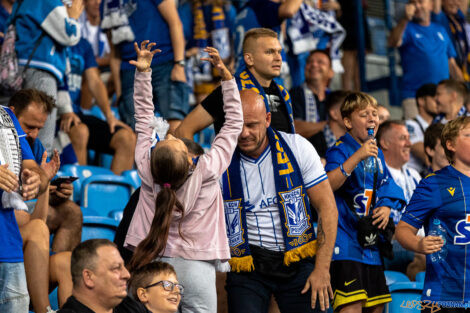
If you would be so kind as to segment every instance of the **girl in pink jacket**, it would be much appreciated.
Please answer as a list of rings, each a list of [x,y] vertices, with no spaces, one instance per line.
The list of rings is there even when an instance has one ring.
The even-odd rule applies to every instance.
[[[210,151],[200,157],[195,165],[192,160],[185,145],[181,140],[169,135],[157,143],[152,151],[152,123],[154,119],[154,108],[152,100],[151,71],[150,66],[153,56],[158,50],[150,51],[155,44],[144,41],[139,48],[135,43],[138,59],[130,62],[137,67],[135,78],[134,95],[137,141],[136,150],[136,161],[139,175],[142,181],[140,198],[126,237],[125,246],[135,250],[130,264],[131,270],[138,268],[157,258],[174,265],[181,284],[185,287],[185,295],[181,304],[182,311],[201,312],[216,312],[217,299],[215,285],[215,271],[221,268],[217,266],[225,263],[230,257],[225,225],[223,201],[219,181],[220,177],[229,165],[243,126],[243,121],[240,97],[236,83],[231,74],[224,65],[216,49],[205,48],[210,57],[204,60],[211,62],[219,71],[222,78],[222,87],[226,120],[224,126],[215,138]]]

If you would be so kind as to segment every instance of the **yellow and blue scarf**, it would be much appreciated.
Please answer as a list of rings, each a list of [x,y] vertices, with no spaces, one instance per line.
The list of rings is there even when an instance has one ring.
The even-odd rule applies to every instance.
[[[236,75],[236,80],[239,90],[244,90],[248,89],[254,91],[262,96],[265,103],[267,113],[270,112],[269,102],[263,87],[259,83],[249,70],[245,68],[245,70],[241,71],[239,75]],[[295,133],[293,113],[291,99],[289,94],[285,88],[281,85],[276,83],[276,85],[282,97],[282,101],[283,101],[288,113],[291,127],[291,133]]]
[[[317,248],[315,234],[310,219],[311,215],[310,206],[300,169],[291,150],[281,135],[271,128],[267,128],[267,134],[271,151],[276,190],[286,252],[284,254],[284,264],[288,265],[293,262],[297,262],[304,258],[314,256]],[[254,269],[253,259],[249,248],[244,195],[240,171],[240,153],[237,149],[232,158],[231,164],[223,176],[223,193],[226,225],[231,253],[231,258],[229,262],[233,271],[240,272],[248,272]]]

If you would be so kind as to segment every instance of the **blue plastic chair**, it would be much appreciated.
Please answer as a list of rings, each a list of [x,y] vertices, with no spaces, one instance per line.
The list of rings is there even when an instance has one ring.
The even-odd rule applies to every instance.
[[[97,239],[99,238],[104,239],[108,239],[113,242],[115,235],[119,223],[115,220],[108,217],[94,216],[84,216],[83,222],[81,242],[85,241],[89,239]]]
[[[110,212],[109,211],[108,217],[109,217],[117,221],[118,222],[120,222],[122,220],[123,216],[123,210],[114,210]]]
[[[102,167],[109,169],[111,169],[112,159],[113,161],[113,155],[108,154],[104,153],[99,153],[99,165]]]
[[[58,300],[57,296],[58,288],[56,287],[49,295],[49,299],[50,305],[52,310],[58,310],[59,308]]]
[[[134,189],[133,182],[123,176],[119,176],[112,174],[114,175],[94,175],[87,178],[82,181],[82,184],[80,198],[80,204],[85,208],[92,208],[97,211],[99,216],[108,216],[111,211],[118,210],[122,211],[126,205]]]
[[[409,278],[404,274],[400,272],[392,271],[385,271],[386,284],[389,286],[397,282],[410,282]]]
[[[123,172],[122,172],[121,176],[125,177],[134,183],[133,184],[133,185],[135,189],[136,189],[141,186],[141,180],[138,174],[137,170],[128,170]]]
[[[416,282],[424,282],[425,278],[425,272],[423,271],[418,273],[417,272],[415,279]]]
[[[389,288],[392,298],[392,302],[386,304],[384,312],[387,313],[415,313],[422,312],[422,308],[420,305],[421,295],[423,287],[423,282],[397,282],[390,285]]]
[[[94,166],[67,165],[61,166],[61,171],[64,175],[75,176],[80,178],[73,183],[74,190],[73,199],[77,203],[80,201],[81,189],[82,184],[85,179],[92,176],[97,175],[115,175],[111,170],[100,167]]]

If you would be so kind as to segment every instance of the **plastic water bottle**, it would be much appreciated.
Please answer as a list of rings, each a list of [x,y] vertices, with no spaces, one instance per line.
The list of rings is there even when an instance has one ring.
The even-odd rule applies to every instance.
[[[441,248],[441,250],[431,254],[430,257],[432,262],[439,262],[444,261],[447,255],[447,248],[446,243],[447,233],[446,231],[441,224],[439,219],[435,218],[437,219],[434,219],[430,229],[429,234],[431,236],[437,236],[441,237],[444,242],[444,244]]]
[[[377,162],[376,157],[372,156],[369,156],[365,161],[365,166],[364,168],[365,172],[370,173],[374,173],[376,170],[377,166]],[[368,131],[368,140],[373,139],[375,139],[374,134],[374,130],[373,128],[369,128]]]

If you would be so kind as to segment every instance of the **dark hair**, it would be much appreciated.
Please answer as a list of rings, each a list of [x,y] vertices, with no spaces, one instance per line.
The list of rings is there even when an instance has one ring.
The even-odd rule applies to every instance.
[[[424,133],[424,149],[427,157],[430,163],[432,159],[428,154],[426,151],[426,147],[428,147],[433,150],[435,149],[437,142],[437,140],[440,140],[441,135],[444,128],[444,124],[438,123],[434,123],[436,124],[431,124],[426,130]]]
[[[71,270],[73,286],[78,286],[82,279],[82,274],[84,269],[94,270],[96,263],[97,251],[99,247],[106,246],[111,246],[117,248],[115,244],[107,239],[91,239],[80,243],[72,252],[71,259]]]
[[[450,92],[455,92],[461,97],[463,102],[465,103],[467,99],[467,89],[466,85],[462,82],[451,79],[446,79],[439,82],[438,85],[443,85],[449,93]]]
[[[434,97],[436,93],[436,84],[428,83],[430,84],[425,84],[420,87],[419,88],[416,92],[416,94],[415,98],[417,103],[418,103],[418,99],[423,98],[427,96]]]
[[[131,273],[131,277],[128,284],[129,293],[133,296],[135,300],[138,300],[137,289],[143,287],[147,286],[151,283],[153,278],[161,273],[176,274],[175,270],[173,266],[165,262],[155,261],[142,266]]]
[[[199,156],[203,154],[204,154],[204,150],[201,145],[200,145],[194,141],[186,138],[181,138],[181,139],[188,149],[189,153]]]
[[[327,50],[315,49],[310,52],[307,58],[307,62],[311,56],[317,53],[325,55],[328,58],[330,67],[331,69],[332,65],[332,60],[330,55]]]
[[[132,272],[144,265],[149,263],[162,254],[166,246],[169,231],[173,216],[173,210],[181,215],[179,222],[178,230],[181,237],[183,237],[181,231],[181,222],[184,217],[184,208],[177,198],[176,191],[187,179],[189,169],[188,154],[183,152],[176,152],[165,144],[165,141],[160,141],[156,146],[151,155],[151,171],[155,183],[162,187],[156,197],[155,211],[150,230],[147,236],[137,247],[129,264],[129,268]]]
[[[55,100],[44,92],[36,89],[22,89],[14,94],[10,99],[8,105],[9,106],[14,108],[16,116],[20,116],[23,111],[33,102],[34,102],[43,108],[44,112],[50,114],[55,106]]]
[[[350,92],[348,91],[342,90],[338,90],[332,92],[327,95],[325,103],[326,110],[329,117],[331,117],[329,111],[335,107],[337,106],[341,106],[343,103],[345,99],[349,94]]]
[[[406,126],[404,122],[400,120],[388,120],[380,124],[376,136],[376,141],[379,147],[382,148],[380,143],[382,138],[386,132],[387,132],[395,125],[397,125]]]

